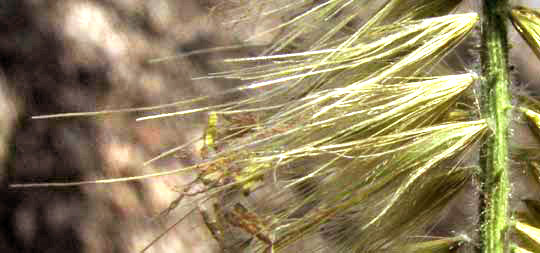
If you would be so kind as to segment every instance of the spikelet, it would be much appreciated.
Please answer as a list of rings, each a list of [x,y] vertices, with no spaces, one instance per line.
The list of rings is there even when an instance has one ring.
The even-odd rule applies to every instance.
[[[271,28],[255,34],[253,38],[278,30],[282,30],[281,34],[275,41],[262,55],[269,55],[284,51],[311,51],[323,48],[338,41],[344,42],[345,47],[354,40],[361,37],[371,28],[376,26],[437,16],[448,13],[458,5],[462,0],[391,0],[386,3],[378,1],[362,0],[335,0],[316,3],[312,1],[246,1],[241,2],[241,7],[233,12],[240,13],[253,13],[253,16],[247,16],[231,22],[253,22],[262,18],[281,17],[289,20]],[[369,10],[369,6],[381,9],[359,29],[355,29],[351,24],[358,23]],[[350,35],[348,39],[343,38]]]
[[[524,222],[516,221],[514,227],[520,234],[533,241],[536,247],[540,246],[540,229],[532,226]]]
[[[525,107],[520,107],[520,110],[525,114],[527,118],[531,129],[539,136],[540,136],[540,114],[532,110]]]
[[[442,253],[451,252],[462,243],[471,240],[466,236],[460,235],[456,236],[447,238],[443,238],[413,243],[391,250],[391,252],[399,252],[420,253]]]
[[[514,253],[534,253],[531,251],[529,251],[523,248],[519,247],[514,247],[513,250]]]
[[[284,222],[296,210],[315,205],[313,201],[317,203],[306,215],[292,224],[280,225],[277,229],[284,239],[277,241],[275,247],[279,250],[283,244],[288,244],[301,237],[309,236],[322,225],[339,245],[341,252],[348,252],[352,249],[362,252],[381,249],[389,245],[399,244],[404,238],[422,227],[421,224],[429,222],[431,217],[457,192],[466,180],[474,172],[474,168],[460,167],[435,169],[445,160],[453,157],[469,147],[486,132],[486,124],[482,121],[435,126],[397,134],[371,138],[338,145],[324,146],[300,152],[308,152],[310,156],[323,156],[326,152],[339,153],[346,159],[333,159],[319,168],[315,168],[311,171],[301,171],[308,175],[293,181],[293,185],[309,179],[313,186],[305,196],[306,202],[279,212],[284,217],[276,222]],[[345,232],[339,225],[347,224]]]
[[[514,222],[513,227],[514,228],[513,232],[515,232],[519,240],[515,241],[516,244],[514,248],[519,248],[526,251],[536,252],[540,251],[540,242],[538,236],[534,234],[539,232],[538,226],[540,226],[540,204],[538,200],[530,199],[524,199],[523,202],[527,208],[526,210],[516,212],[514,216],[518,220]]]
[[[514,7],[511,12],[512,23],[516,29],[529,45],[536,56],[540,58],[540,14],[538,11],[524,7]]]
[[[388,83],[399,84],[400,77],[409,76],[407,79],[421,78],[431,64],[435,63],[468,34],[478,19],[477,14],[458,14],[385,26],[374,29],[373,33],[374,39],[354,44],[347,48],[339,46],[322,50],[299,53],[256,57],[252,58],[232,59],[228,62],[257,62],[258,66],[224,73],[215,73],[210,77],[238,79],[251,82],[249,84],[228,92],[237,92],[245,90],[268,88],[263,94],[244,100],[210,107],[193,109],[141,118],[141,120],[181,115],[198,111],[213,110],[223,113],[236,113],[248,111],[281,110],[287,113],[277,115],[282,117],[307,107],[325,105],[314,117],[320,116],[355,94],[342,94],[359,88]],[[198,98],[197,101],[211,98],[211,96]],[[292,107],[297,109],[291,112],[286,110]],[[301,108],[297,108],[298,103],[304,104]],[[341,95],[339,101],[334,98]],[[267,104],[263,108],[260,104]],[[270,100],[272,105],[268,106]]]

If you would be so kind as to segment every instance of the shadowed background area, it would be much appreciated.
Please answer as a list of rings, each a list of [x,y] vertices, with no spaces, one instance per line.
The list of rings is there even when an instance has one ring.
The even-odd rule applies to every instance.
[[[203,54],[155,63],[148,60],[196,50],[239,43],[252,33],[278,21],[272,20],[250,25],[220,25],[228,18],[218,10],[226,8],[221,0],[74,0],[56,1],[2,0],[0,4],[0,160],[4,164],[0,177],[3,183],[0,195],[0,217],[2,224],[0,235],[0,252],[135,252],[141,249],[181,216],[181,212],[173,212],[163,224],[152,219],[179,195],[172,188],[190,179],[185,175],[177,175],[128,183],[106,185],[60,188],[9,189],[7,183],[72,181],[131,176],[173,169],[196,163],[200,143],[187,148],[184,155],[167,158],[145,167],[140,164],[160,153],[201,136],[206,124],[206,113],[135,123],[137,117],[173,110],[119,114],[108,116],[31,120],[29,116],[67,112],[80,112],[145,106],[168,103],[233,87],[239,83],[219,80],[190,80],[221,69],[215,60],[229,56],[255,54],[256,49],[251,49]],[[214,252],[218,245],[202,225],[200,215],[194,214],[154,246],[148,252]],[[532,64],[527,60],[520,60],[515,63],[526,76],[518,78],[533,87],[538,86],[538,64]],[[270,34],[253,43],[264,44],[273,38]]]
[[[171,119],[134,123],[136,118],[149,113],[133,113],[110,116],[40,120],[31,120],[29,116],[67,112],[77,112],[145,106],[171,102],[232,87],[235,83],[202,81],[193,84],[192,78],[215,70],[211,62],[215,54],[200,55],[151,64],[149,60],[205,48],[235,43],[235,38],[225,33],[215,23],[220,16],[212,13],[214,4],[210,1],[136,1],[29,1],[9,0],[0,2],[0,107],[2,111],[0,119],[1,157],[3,162],[0,216],[3,225],[0,234],[0,252],[135,252],[141,249],[159,234],[168,223],[161,224],[152,219],[178,195],[171,188],[185,181],[183,175],[111,185],[57,188],[7,189],[7,183],[21,182],[75,181],[138,175],[172,169],[195,163],[192,152],[197,153],[198,147],[188,147],[186,155],[162,160],[150,166],[142,167],[143,162],[160,153],[201,135],[206,123],[206,114],[199,114]],[[207,231],[199,227],[200,217],[193,216],[153,247],[150,252],[211,252],[214,247]],[[174,212],[167,221],[176,221]]]

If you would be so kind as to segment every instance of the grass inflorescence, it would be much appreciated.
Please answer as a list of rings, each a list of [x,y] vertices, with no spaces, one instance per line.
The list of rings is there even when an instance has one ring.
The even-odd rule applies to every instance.
[[[266,18],[282,18],[282,23],[253,35],[250,39],[279,31],[275,39],[259,56],[225,59],[223,63],[228,70],[201,77],[239,80],[243,85],[224,92],[159,106],[92,113],[45,115],[38,118],[91,115],[183,107],[179,110],[138,118],[145,120],[204,112],[208,114],[208,125],[203,137],[202,162],[187,168],[137,177],[66,183],[16,184],[11,186],[59,186],[128,181],[189,171],[197,175],[165,213],[171,212],[186,196],[195,201],[215,200],[214,215],[202,214],[206,224],[223,251],[245,250],[249,252],[280,252],[306,241],[314,251],[345,252],[449,252],[468,244],[487,252],[501,252],[512,247],[515,252],[526,252],[538,242],[538,230],[531,219],[511,223],[507,209],[508,187],[506,180],[508,111],[513,108],[509,101],[505,45],[506,30],[501,30],[489,22],[503,22],[496,18],[484,20],[483,30],[478,29],[480,17],[478,13],[453,13],[461,0],[388,0],[368,19],[364,21],[368,0],[329,0],[325,1],[242,1],[232,13],[243,13],[235,22],[251,22]],[[482,222],[458,232],[432,233],[453,199],[473,183],[484,191],[485,203],[481,205]],[[538,54],[539,14],[522,6],[506,13],[507,2],[501,1],[494,12],[487,3],[485,15],[506,19],[510,14],[514,24]],[[481,59],[484,72],[464,71],[471,66],[453,66],[448,59],[454,51],[475,30],[484,33],[485,52]],[[536,99],[524,96],[519,108],[531,121],[531,127],[538,128],[540,120]],[[272,206],[257,204],[244,197],[241,202],[250,204],[247,208],[230,196],[255,194],[263,189],[273,189],[265,198]],[[533,241],[532,246],[510,246],[505,235],[510,226]],[[227,226],[233,226],[256,238],[232,245],[226,241]],[[215,97],[255,90],[250,96],[220,104],[211,104]],[[147,164],[185,148],[180,146],[151,159]],[[209,103],[204,108],[195,105],[202,101]],[[480,157],[482,146],[488,157]],[[204,190],[192,191],[195,184]],[[486,166],[479,161],[489,159]],[[479,239],[476,230],[483,230]]]

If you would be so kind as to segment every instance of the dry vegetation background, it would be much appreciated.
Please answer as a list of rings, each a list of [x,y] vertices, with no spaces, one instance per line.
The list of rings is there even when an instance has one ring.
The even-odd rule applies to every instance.
[[[142,162],[168,149],[182,144],[202,134],[207,119],[204,114],[135,123],[135,118],[149,113],[135,113],[87,118],[70,118],[30,121],[29,116],[55,113],[136,107],[167,103],[232,87],[238,83],[215,80],[191,81],[192,77],[201,76],[220,69],[212,61],[227,56],[256,54],[256,49],[197,55],[174,60],[150,64],[150,59],[224,45],[236,44],[255,31],[278,21],[268,20],[246,25],[221,25],[229,18],[221,9],[235,6],[225,6],[224,1],[210,0],[71,0],[55,1],[23,0],[1,0],[0,5],[0,158],[4,166],[0,175],[3,185],[0,194],[0,218],[2,222],[0,237],[0,252],[134,252],[141,249],[163,230],[165,226],[151,219],[178,196],[171,188],[189,179],[181,175],[146,180],[134,183],[64,188],[7,189],[7,184],[17,182],[72,181],[137,175],[176,168],[197,162],[197,145],[189,147],[184,154],[159,161],[152,166],[142,167]],[[194,215],[153,247],[150,252],[213,252],[218,247],[201,224],[200,216]],[[538,59],[521,58],[515,62],[518,69],[529,77],[516,77],[531,87],[540,83]],[[268,42],[274,35],[270,34],[256,42]],[[172,223],[181,213],[175,212],[167,222]],[[521,55],[533,55],[526,48]]]

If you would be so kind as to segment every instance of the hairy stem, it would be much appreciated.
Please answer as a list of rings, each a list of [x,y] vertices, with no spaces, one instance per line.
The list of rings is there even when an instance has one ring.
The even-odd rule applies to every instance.
[[[503,253],[507,248],[506,241],[506,233],[508,225],[508,198],[510,193],[508,174],[508,132],[510,100],[509,90],[507,30],[506,22],[508,9],[508,0],[484,0],[484,18],[482,22],[482,39],[483,43],[482,68],[484,78],[483,87],[486,98],[486,109],[493,133],[485,147],[488,155],[484,169],[483,185],[484,201],[482,240],[482,251],[486,253]]]

